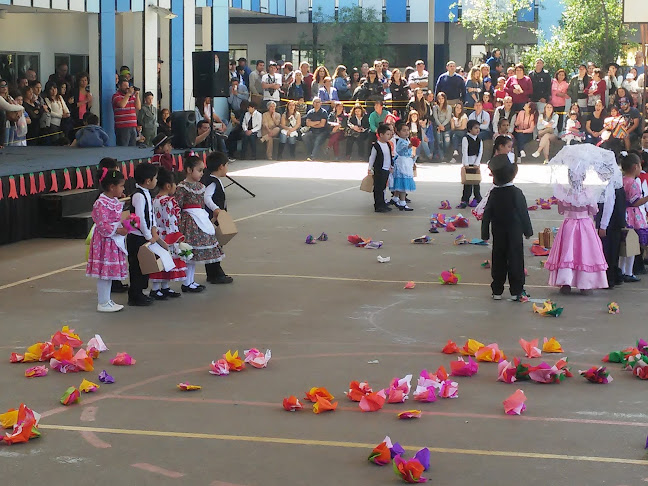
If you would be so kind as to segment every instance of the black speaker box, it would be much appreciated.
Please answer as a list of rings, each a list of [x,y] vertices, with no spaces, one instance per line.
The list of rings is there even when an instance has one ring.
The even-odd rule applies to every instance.
[[[177,149],[190,148],[195,147],[195,140],[197,135],[196,118],[194,111],[179,111],[171,113],[171,125],[173,137],[172,142],[173,147]]]
[[[193,94],[195,98],[208,97],[229,97],[229,83],[230,79],[229,70],[229,52],[225,51],[206,51],[192,53],[193,77]]]

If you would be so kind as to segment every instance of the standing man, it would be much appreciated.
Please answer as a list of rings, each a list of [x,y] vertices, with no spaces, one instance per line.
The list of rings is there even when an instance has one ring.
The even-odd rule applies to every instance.
[[[282,79],[281,75],[277,73],[278,67],[277,63],[274,61],[270,61],[268,68],[268,73],[264,75],[262,79],[263,97],[263,109],[260,111],[264,112],[266,106],[269,101],[274,101],[277,105],[280,100],[280,91],[282,84]]]
[[[251,70],[247,64],[247,59],[243,57],[242,57],[237,60],[240,71],[242,67],[243,72],[242,77],[243,75],[243,83],[247,86],[249,86],[249,77],[251,73]]]
[[[112,96],[112,103],[114,114],[116,141],[117,146],[136,146],[137,132],[137,111],[142,109],[139,91],[129,85],[129,80],[125,77],[120,77],[118,86],[119,90]]]
[[[304,90],[304,100],[312,100],[312,87],[313,75],[310,71],[310,66],[308,62],[302,62],[300,65],[300,70],[302,73],[302,82]]]
[[[447,104],[453,107],[460,101],[463,102],[465,98],[465,82],[461,75],[456,73],[456,64],[454,61],[450,61],[446,64],[447,72],[438,77],[435,90],[435,95],[443,91],[447,97]]]
[[[503,71],[503,67],[501,59],[501,50],[497,48],[493,49],[491,57],[486,61],[490,69],[490,75],[491,79],[496,80],[500,77]]]
[[[637,70],[638,76],[640,76],[645,73],[644,72],[644,56],[642,50],[639,50],[635,55],[635,64],[633,67]]]
[[[581,114],[587,114],[587,95],[585,90],[591,81],[591,77],[587,75],[587,65],[581,64],[578,70],[578,74],[571,79],[566,93],[570,96],[572,104],[578,104]]]
[[[416,70],[410,74],[408,81],[409,88],[413,90],[417,88],[423,89],[424,92],[427,92],[429,84],[429,73],[425,69],[425,64],[423,60],[417,60],[415,64]]]
[[[247,101],[249,98],[249,93],[245,85],[240,83],[238,78],[232,78],[230,82],[230,95],[228,98],[228,102],[230,109],[234,112],[240,112],[243,101]]]
[[[264,70],[265,66],[265,62],[262,60],[258,60],[256,64],[256,70],[249,75],[249,84],[247,84],[251,95],[250,100],[255,103],[255,106],[260,106],[263,100],[263,94],[262,77],[266,74]]]
[[[544,68],[544,61],[540,58],[536,60],[535,70],[529,74],[532,83],[533,91],[531,98],[531,100],[537,104],[537,109],[539,113],[544,113],[545,106],[551,97],[551,88],[552,80],[550,75]]]

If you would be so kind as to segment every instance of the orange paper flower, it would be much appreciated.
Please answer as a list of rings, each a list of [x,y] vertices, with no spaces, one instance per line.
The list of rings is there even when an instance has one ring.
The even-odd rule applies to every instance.
[[[382,466],[391,463],[391,452],[386,443],[387,442],[383,442],[374,448],[368,459],[372,463]]]
[[[83,342],[78,335],[74,333],[74,329],[70,329],[67,325],[62,327],[62,331],[57,331],[52,337],[51,343],[55,346],[68,345],[72,347],[77,347],[82,346]]]
[[[369,394],[373,391],[367,382],[351,381],[349,385],[349,390],[346,394],[351,401],[358,402],[365,396]]]
[[[301,403],[299,401],[295,396],[291,396],[283,399],[283,408],[288,411],[295,412],[293,411],[301,410],[303,407]]]
[[[245,365],[243,361],[239,356],[237,349],[232,355],[231,350],[227,350],[229,351],[222,357],[227,361],[230,371],[240,371],[244,369]]]
[[[450,340],[449,339],[447,343],[442,350],[442,353],[447,354],[454,354],[459,352],[460,350],[456,343]]]
[[[468,339],[461,350],[461,354],[467,355],[474,356],[477,351],[485,345],[478,341],[472,339]]]
[[[492,343],[477,350],[475,354],[475,358],[479,361],[488,362],[498,362],[506,358],[505,353],[501,350],[499,348],[497,343]]]
[[[359,405],[360,409],[364,412],[375,412],[383,408],[386,400],[386,396],[384,390],[378,391],[380,392],[371,393],[360,400]]]
[[[421,417],[422,411],[420,410],[408,410],[398,414],[398,418],[401,419],[410,419],[419,418]]]
[[[562,353],[564,352],[559,342],[553,336],[548,340],[545,336],[542,351],[549,353]]]
[[[324,412],[333,411],[337,408],[338,403],[336,402],[331,403],[330,401],[325,398],[318,396],[316,401],[313,407],[313,411],[316,415]]]
[[[519,342],[522,348],[525,352],[526,358],[536,358],[541,357],[541,351],[538,347],[539,339],[534,339],[528,342],[523,339],[520,339]]]
[[[307,392],[305,399],[310,401],[316,403],[318,398],[322,397],[329,401],[334,399],[334,396],[330,394],[326,388],[322,387],[313,387]]]

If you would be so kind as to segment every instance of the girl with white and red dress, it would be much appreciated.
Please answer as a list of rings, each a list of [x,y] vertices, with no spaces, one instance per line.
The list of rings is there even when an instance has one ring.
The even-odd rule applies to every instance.
[[[630,153],[626,155],[621,155],[621,166],[623,174],[623,188],[626,195],[626,224],[629,229],[634,229],[638,236],[639,243],[642,248],[648,244],[648,226],[641,207],[648,202],[648,196],[642,198],[641,182],[638,178],[641,172],[641,160],[637,154]],[[633,271],[635,256],[630,256],[620,257],[619,266],[623,275],[623,281],[627,283],[633,283],[641,280],[634,275]]]
[[[152,204],[159,235],[167,244],[176,267],[168,272],[163,271],[148,275],[152,285],[151,297],[157,300],[163,300],[180,297],[181,294],[170,289],[170,281],[179,282],[186,280],[186,263],[180,258],[178,244],[184,240],[184,236],[179,232],[178,223],[181,211],[174,197],[176,186],[172,173],[161,167],[158,171],[157,184],[159,191]]]
[[[123,206],[118,198],[123,195],[125,179],[122,173],[116,169],[102,168],[99,178],[99,183],[103,191],[93,205],[92,216],[95,226],[90,245],[86,270],[86,276],[97,278],[98,312],[116,312],[123,309],[123,305],[117,304],[111,300],[111,286],[113,280],[121,281],[128,277],[127,253],[125,241],[125,237],[128,232],[121,222]]]

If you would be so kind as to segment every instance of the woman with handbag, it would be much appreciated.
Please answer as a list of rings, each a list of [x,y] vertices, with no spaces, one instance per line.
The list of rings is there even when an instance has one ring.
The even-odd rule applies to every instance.
[[[353,145],[357,143],[359,154],[359,158],[364,158],[366,154],[362,153],[364,147],[366,147],[366,142],[369,131],[369,122],[364,108],[357,102],[352,109],[349,117],[347,121],[347,127],[345,128],[346,142],[346,156],[347,160],[351,160]]]
[[[551,143],[559,141],[557,128],[558,122],[558,115],[554,111],[554,107],[550,103],[546,103],[543,113],[539,115],[537,124],[538,136],[540,140],[538,150],[531,155],[536,159],[542,152],[544,155],[544,164],[548,164],[549,160],[549,155]]]

